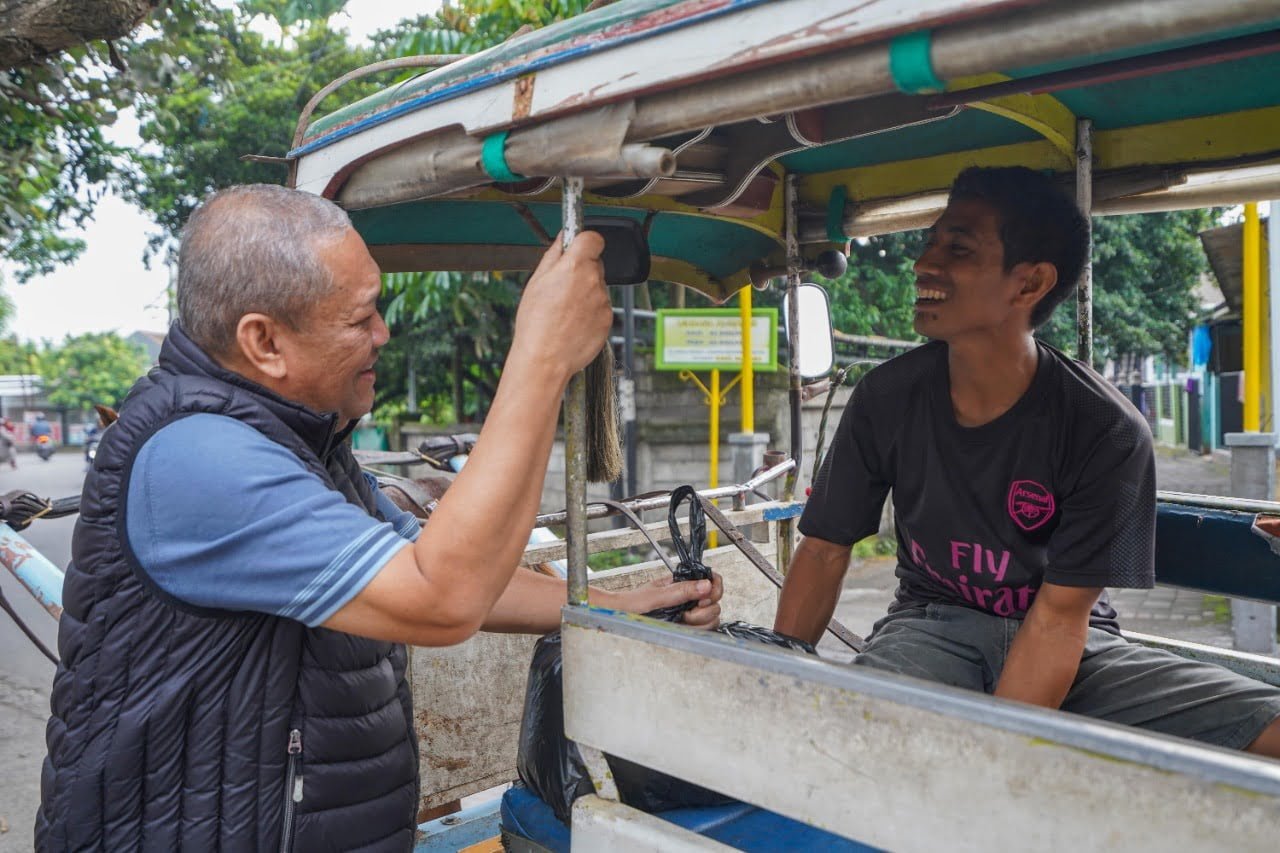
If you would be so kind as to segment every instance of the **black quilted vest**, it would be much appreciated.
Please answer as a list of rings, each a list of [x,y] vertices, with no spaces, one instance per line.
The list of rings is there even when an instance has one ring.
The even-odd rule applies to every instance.
[[[318,415],[217,366],[175,324],[162,350],[159,365],[131,389],[117,422],[106,430],[84,488],[65,585],[58,641],[61,659],[54,679],[36,837],[37,850],[407,851],[413,847],[418,765],[405,647],[320,629],[275,616],[199,609],[167,597],[140,569],[128,546],[123,519],[131,466],[145,439],[170,421],[195,413],[218,413],[245,422],[293,452],[330,487],[376,516],[374,497],[332,415]],[[218,453],[217,447],[191,447],[190,453]]]

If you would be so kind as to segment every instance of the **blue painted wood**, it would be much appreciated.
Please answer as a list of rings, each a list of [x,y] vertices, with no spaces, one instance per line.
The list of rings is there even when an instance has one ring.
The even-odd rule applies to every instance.
[[[420,825],[412,853],[453,853],[461,849],[498,836],[500,832],[500,799],[495,799]]]
[[[826,853],[876,853],[877,849],[824,831],[742,802],[714,807],[672,809],[655,815],[676,825],[747,853],[788,853],[800,850],[820,850]],[[571,853],[570,830],[557,819],[550,808],[521,785],[517,785],[505,792],[502,803],[502,829],[509,835],[529,840],[552,853]]]
[[[1280,557],[1272,552],[1266,540],[1251,531],[1255,514],[1160,503],[1157,512],[1156,543],[1156,579],[1159,584],[1186,587],[1223,595],[1280,603]]]

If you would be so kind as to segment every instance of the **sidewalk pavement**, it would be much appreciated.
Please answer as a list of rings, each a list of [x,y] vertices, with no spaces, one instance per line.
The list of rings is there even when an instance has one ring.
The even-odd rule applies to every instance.
[[[1226,648],[1232,648],[1229,602],[1223,598],[1189,590],[1159,587],[1149,590],[1110,590],[1111,604],[1118,611],[1121,629]],[[894,557],[875,557],[855,561],[849,571],[835,616],[854,632],[864,636],[870,633],[873,624],[886,613],[897,584],[894,572],[896,561]],[[823,650],[828,651],[828,641],[824,641]]]

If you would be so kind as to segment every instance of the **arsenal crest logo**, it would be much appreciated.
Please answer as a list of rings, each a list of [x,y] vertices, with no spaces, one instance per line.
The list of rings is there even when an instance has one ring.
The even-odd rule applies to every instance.
[[[1025,531],[1033,531],[1048,522],[1053,515],[1056,507],[1054,497],[1043,485],[1031,480],[1018,480],[1011,483],[1007,499],[1007,509],[1010,516],[1019,527]]]

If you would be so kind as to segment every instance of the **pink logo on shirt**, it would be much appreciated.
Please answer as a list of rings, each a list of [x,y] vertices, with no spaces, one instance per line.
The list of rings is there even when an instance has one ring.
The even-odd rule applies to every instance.
[[[1007,509],[1010,516],[1020,528],[1028,532],[1036,529],[1048,522],[1053,515],[1056,507],[1054,497],[1043,485],[1031,480],[1018,480],[1011,483],[1007,499]]]

